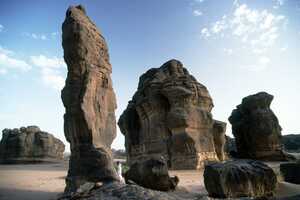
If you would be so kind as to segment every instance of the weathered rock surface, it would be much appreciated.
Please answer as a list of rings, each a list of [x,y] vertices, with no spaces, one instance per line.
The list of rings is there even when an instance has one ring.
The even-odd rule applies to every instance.
[[[298,161],[299,162],[294,162],[284,163],[280,164],[280,171],[282,178],[283,176],[284,181],[296,184],[300,184],[300,162]]]
[[[24,127],[12,129],[5,129],[1,132],[3,133],[1,142],[0,143],[0,163],[18,163],[37,162],[54,161],[63,159],[63,155],[65,148],[63,142],[56,138],[51,134],[41,130],[36,126],[27,126],[29,127]]]
[[[214,119],[213,128],[213,134],[215,150],[218,158],[221,161],[225,160],[226,158],[224,151],[226,140],[225,134],[226,130],[226,124],[227,123],[215,120]]]
[[[137,184],[144,187],[151,189],[162,191],[165,191],[174,190],[177,185],[179,181],[178,177],[170,177],[168,171],[168,167],[166,161],[162,158],[153,158],[149,159],[140,161],[142,162],[137,162],[131,165],[129,170],[125,173],[125,179],[126,183],[130,183],[130,181],[132,181]]]
[[[235,160],[233,161],[229,161],[225,163],[215,163],[209,164],[205,166],[204,176],[204,180],[205,186],[208,192],[211,197],[220,198],[226,198],[249,197],[272,197],[275,191],[277,183],[277,179],[275,174],[272,169],[263,163],[258,161],[250,160]]]
[[[212,117],[211,111],[213,107],[213,102],[206,87],[198,82],[183,66],[182,63],[176,60],[170,60],[164,64],[159,68],[152,68],[140,77],[138,88],[132,99],[121,116],[118,123],[121,131],[125,136],[125,145],[128,156],[128,160],[130,164],[139,160],[146,155],[150,157],[162,156],[168,161],[168,166],[172,169],[197,169],[203,167],[204,162],[208,160],[217,160],[216,150],[214,143],[214,121]]]
[[[229,118],[229,120],[232,125],[232,132],[235,137],[237,152],[238,156],[242,158],[246,158],[266,160],[286,160],[287,158],[282,149],[281,136],[281,128],[277,118],[273,112],[270,108],[270,105],[273,99],[273,96],[265,92],[261,92],[256,94],[248,96],[243,99],[241,104],[234,110]]]
[[[112,70],[109,60],[108,49],[104,38],[93,22],[88,18],[83,7],[79,6],[72,6],[67,10],[65,20],[62,26],[62,43],[64,51],[64,58],[68,68],[68,73],[65,86],[62,92],[62,98],[66,111],[64,118],[64,124],[65,136],[71,147],[71,158],[70,158],[68,175],[66,179],[66,192],[76,191],[78,187],[86,182],[94,182],[119,180],[112,163],[110,146],[116,135],[115,117],[116,101],[111,79],[110,75]]]
[[[80,194],[76,193],[76,194],[63,197],[59,198],[59,200],[70,200],[74,199],[95,200],[184,200],[211,200],[205,196],[200,194],[181,192],[162,192],[144,188],[137,185],[131,184],[123,184],[115,182],[113,183],[106,184],[97,189],[96,188],[92,190],[88,193]]]

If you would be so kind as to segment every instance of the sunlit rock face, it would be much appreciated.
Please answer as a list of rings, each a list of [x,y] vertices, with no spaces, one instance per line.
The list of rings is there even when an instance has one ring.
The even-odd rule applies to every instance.
[[[0,163],[28,163],[41,162],[58,161],[63,159],[63,155],[65,148],[63,142],[56,138],[51,134],[47,132],[43,131],[37,126],[27,126],[29,127],[24,127],[12,129],[5,129],[1,132],[3,133],[1,142],[0,143]]]
[[[104,38],[93,22],[88,17],[82,6],[72,6],[67,10],[65,20],[62,26],[62,43],[64,51],[64,58],[68,68],[68,73],[65,86],[62,92],[62,98],[66,111],[64,118],[64,125],[65,137],[70,144],[71,152],[68,175],[66,179],[66,191],[74,191],[82,184],[87,181],[91,182],[104,181],[112,181],[118,179],[115,171],[113,167],[110,148],[112,142],[116,135],[116,122],[115,118],[116,100],[110,75],[112,70],[109,60],[108,49]]]
[[[168,162],[169,167],[173,169],[196,169],[201,168],[206,160],[217,160],[213,135],[213,127],[214,121],[212,117],[211,111],[213,107],[213,103],[208,91],[205,86],[201,84],[183,67],[182,63],[176,60],[170,60],[164,64],[159,68],[152,68],[140,77],[138,88],[132,99],[121,116],[118,123],[121,131],[125,136],[125,144],[128,155],[128,160],[131,164],[145,157],[154,156],[163,156]]]
[[[278,120],[276,116],[270,108],[270,105],[273,99],[273,96],[265,92],[261,92],[256,94],[248,96],[243,99],[241,104],[234,110],[229,118],[229,120],[232,125],[232,132],[235,137],[236,146],[237,150],[237,156],[243,158],[247,158],[267,160],[286,160],[287,158],[282,149],[281,137],[281,128],[279,124]]]

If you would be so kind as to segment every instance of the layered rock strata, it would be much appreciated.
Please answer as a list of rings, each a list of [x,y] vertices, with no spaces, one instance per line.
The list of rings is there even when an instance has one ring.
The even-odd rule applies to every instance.
[[[138,88],[118,122],[121,131],[125,136],[125,145],[130,165],[146,156],[151,157],[163,156],[167,160],[169,168],[174,169],[200,169],[206,160],[218,160],[214,142],[214,130],[220,131],[218,128],[214,129],[214,122],[211,112],[213,105],[212,99],[206,87],[198,82],[183,66],[181,62],[176,60],[170,60],[164,64],[159,68],[152,68],[140,77]],[[221,148],[217,152],[223,151]]]
[[[5,129],[2,131],[3,135],[0,144],[0,163],[30,163],[39,162],[58,161],[63,159],[63,155],[65,148],[65,146],[62,141],[55,137],[51,134],[47,132],[43,131],[37,126],[27,126],[29,127],[24,127],[12,129]]]
[[[266,160],[286,160],[287,158],[286,154],[283,151],[281,140],[281,127],[278,120],[276,116],[271,109],[270,105],[273,99],[273,96],[265,92],[261,92],[256,94],[248,96],[243,99],[241,104],[234,110],[229,118],[229,120],[232,125],[232,132],[235,137],[236,146],[237,150],[237,156],[241,158],[246,158]]]
[[[230,161],[223,163],[215,163],[209,164],[205,166],[204,177],[204,183],[207,190],[210,196],[214,198],[235,198],[244,197],[265,198],[272,197],[275,193],[277,182],[277,178],[275,174],[272,169],[265,164],[261,162],[252,160],[236,160],[234,161]]]
[[[68,175],[66,179],[66,192],[75,191],[78,187],[86,182],[113,181],[119,179],[113,166],[110,147],[112,142],[116,135],[115,116],[116,100],[112,85],[112,81],[110,76],[112,69],[109,59],[108,49],[104,38],[93,22],[89,18],[86,14],[85,9],[80,5],[78,6],[72,6],[67,10],[65,20],[62,26],[62,44],[64,51],[64,59],[68,68],[68,72],[66,82],[61,95],[66,112],[64,116],[64,130],[67,141],[70,142],[71,154]]]

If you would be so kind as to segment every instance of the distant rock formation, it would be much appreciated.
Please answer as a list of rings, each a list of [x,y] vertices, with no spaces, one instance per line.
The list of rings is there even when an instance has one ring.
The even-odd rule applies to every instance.
[[[63,159],[63,155],[65,148],[63,142],[56,138],[51,134],[40,130],[39,126],[27,126],[29,127],[24,127],[12,129],[5,129],[1,132],[3,133],[1,142],[0,143],[0,163],[29,163],[40,162],[57,161]]]
[[[282,135],[282,136],[281,143],[282,141],[284,151],[290,153],[300,153],[300,134],[290,134],[288,135]],[[236,149],[235,139],[228,136],[226,136],[226,141],[225,145],[224,152],[230,156],[236,157],[235,156],[231,154],[236,154],[237,150]]]
[[[250,197],[260,198],[263,197],[272,197],[275,193],[277,182],[277,178],[275,174],[272,169],[265,164],[261,162],[252,160],[236,160],[223,163],[215,163],[209,164],[205,166],[204,175],[204,183],[207,190],[210,196],[214,198],[227,198]]]
[[[238,157],[242,158],[246,158],[266,160],[286,160],[287,158],[282,149],[281,136],[281,128],[277,118],[273,112],[270,108],[270,105],[273,99],[273,96],[265,92],[261,92],[256,94],[248,96],[243,99],[241,104],[234,110],[229,118],[229,120],[232,125],[232,132],[235,137],[235,139]]]
[[[118,121],[121,132],[125,135],[125,145],[128,156],[128,160],[130,164],[140,160],[143,156],[162,156],[167,160],[168,164],[171,169],[200,169],[206,160],[218,160],[214,143],[214,121],[212,117],[211,111],[213,107],[213,102],[206,87],[198,82],[183,66],[181,62],[176,60],[170,60],[164,64],[159,68],[152,68],[140,77],[138,88],[132,99]],[[221,131],[217,135],[223,131],[224,124],[221,129],[217,128],[215,130]],[[223,151],[221,148],[217,152]]]
[[[225,131],[226,133],[226,124],[227,123],[215,120],[214,119],[213,128],[213,132],[214,144],[216,153],[219,160],[222,161],[226,159],[226,157],[224,153],[224,151],[226,140]]]
[[[112,81],[110,76],[112,69],[109,60],[108,48],[104,38],[95,25],[88,17],[82,5],[77,6],[72,6],[67,10],[65,20],[62,26],[62,43],[64,51],[64,58],[68,68],[68,73],[64,89],[62,91],[62,98],[66,111],[64,118],[64,123],[65,137],[70,144],[71,152],[68,175],[66,179],[66,185],[65,192],[70,192],[75,191],[78,187],[86,182],[111,181],[118,180],[118,176],[113,166],[110,147],[112,142],[116,135],[116,122],[115,118],[116,100],[112,85]]]
[[[298,162],[293,162],[281,163],[280,166],[281,177],[283,177],[283,180],[287,182],[289,182],[295,184],[300,184],[300,162],[298,159]]]
[[[300,153],[300,134],[290,134],[288,135],[283,135],[282,137],[282,141],[284,148],[285,151],[289,152]]]
[[[145,160],[140,161],[142,162],[137,162],[131,165],[130,169],[125,173],[125,177],[126,183],[130,183],[130,181],[131,181],[139,185],[147,188],[161,191],[165,191],[174,190],[178,184],[179,180],[177,176],[173,177],[170,177],[168,171],[168,167],[166,162],[164,158],[160,157],[162,158],[153,158]]]

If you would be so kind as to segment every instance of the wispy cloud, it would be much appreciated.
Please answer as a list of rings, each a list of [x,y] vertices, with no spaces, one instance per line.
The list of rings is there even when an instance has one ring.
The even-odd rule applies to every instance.
[[[37,56],[31,56],[30,59],[34,66],[40,67],[40,71],[42,76],[43,82],[48,86],[54,89],[60,90],[63,88],[65,79],[61,74],[61,69],[66,68],[66,64],[62,58],[53,57],[51,58],[44,55],[41,55]]]
[[[286,16],[280,15],[276,15],[265,9],[263,10],[251,9],[245,4],[241,4],[240,5],[238,1],[234,1],[234,7],[233,12],[228,15],[224,15],[221,19],[216,21],[209,26],[202,28],[201,33],[202,37],[207,39],[210,38],[221,38],[226,37],[230,38],[237,39],[241,42],[241,46],[243,46],[250,50],[253,55],[264,56],[265,53],[272,48],[278,39],[281,31],[284,27],[287,22]],[[262,62],[258,59],[257,63],[265,66],[271,62]],[[267,61],[264,58],[263,61]]]
[[[39,40],[46,41],[44,40],[54,39],[59,36],[59,32],[45,33],[33,33],[25,32],[21,34],[25,37],[26,37],[37,40]]]
[[[194,10],[193,13],[194,16],[202,16],[203,15],[202,11],[201,11],[197,9],[198,10]]]
[[[27,71],[31,69],[31,65],[30,65],[24,60],[16,58],[13,51],[6,49],[0,46],[0,70],[1,70],[0,74],[6,74],[8,70],[14,69],[16,70]]]
[[[4,28],[4,26],[0,24],[0,32],[2,32]]]

